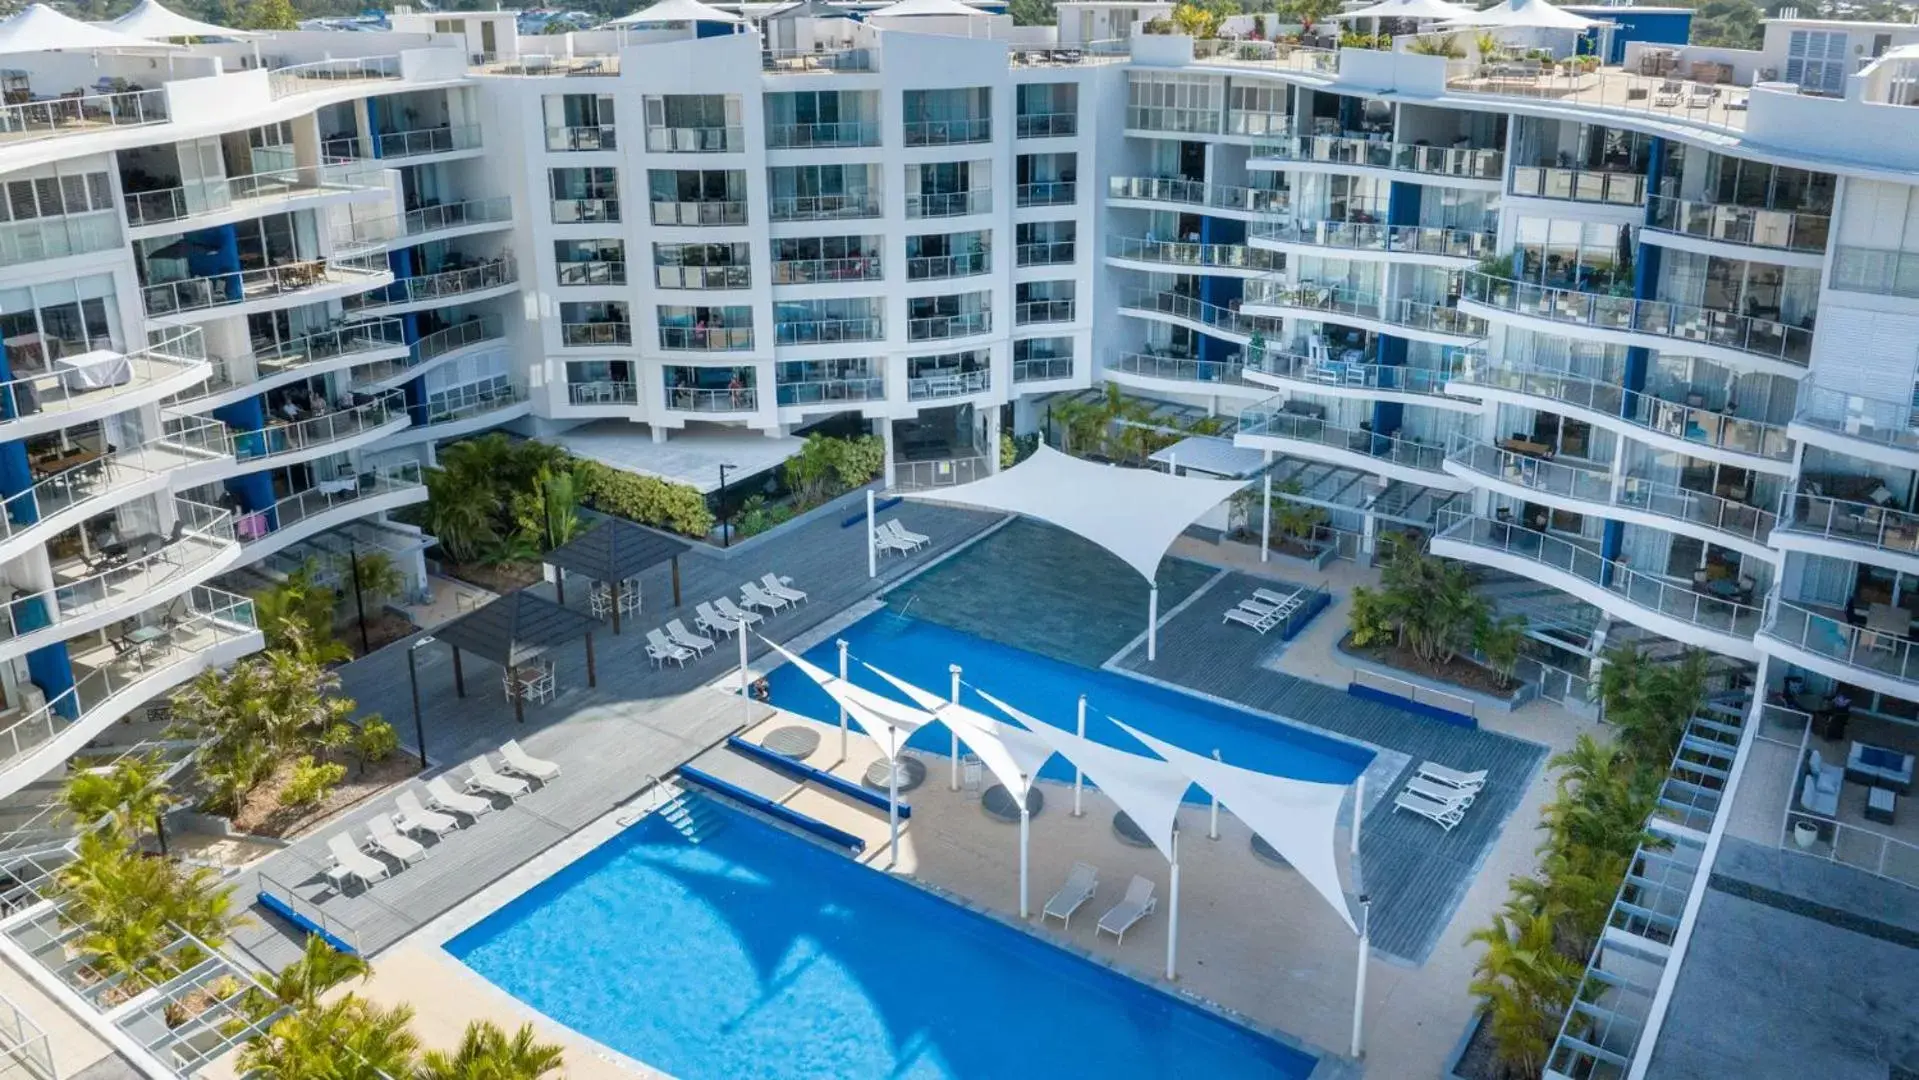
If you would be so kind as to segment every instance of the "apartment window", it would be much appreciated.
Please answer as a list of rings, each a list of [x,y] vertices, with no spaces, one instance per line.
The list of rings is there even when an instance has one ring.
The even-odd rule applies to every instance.
[[[1130,71],[1128,78],[1128,101],[1127,128],[1182,133],[1216,133],[1220,131],[1220,114],[1222,81],[1216,77],[1158,72]]]
[[[825,282],[878,280],[882,278],[881,236],[836,236],[832,237],[782,238],[772,240],[773,283],[777,285],[806,284]]]
[[[615,346],[630,346],[632,342],[628,304],[621,301],[591,301],[587,302],[563,302],[560,306],[562,344],[571,347]]]
[[[770,215],[773,221],[801,221],[877,217],[881,212],[881,170],[877,164],[828,165],[770,167],[768,171]]]
[[[991,93],[988,87],[935,90],[906,90],[903,96],[904,141],[906,146],[933,146],[985,142],[991,139]]]
[[[778,344],[787,345],[880,341],[884,338],[884,297],[863,297],[859,298],[826,298],[778,303],[776,329]]]
[[[23,221],[37,218],[62,216],[113,209],[110,180],[106,171],[8,181],[5,186],[6,198],[0,206],[0,221]]]
[[[1289,97],[1290,86],[1284,84],[1248,83],[1235,81],[1229,88],[1227,130],[1229,134],[1259,136],[1266,135],[1285,135],[1291,131]]]
[[[749,243],[734,243],[653,244],[657,286],[664,289],[737,289],[751,287],[751,255]]]
[[[1073,337],[1043,337],[1016,340],[1012,344],[1012,370],[1014,383],[1069,378],[1073,375]]]
[[[554,241],[555,259],[558,283],[563,286],[600,285],[622,285],[626,283],[624,244],[620,239],[604,238],[600,239],[558,240]]]
[[[974,293],[911,298],[908,302],[908,341],[936,340],[987,333],[991,330],[991,292]]]
[[[906,241],[907,277],[909,281],[959,277],[988,273],[991,269],[991,232],[983,230],[965,232],[908,236]]]
[[[962,352],[908,358],[908,400],[924,400],[956,396],[990,389],[991,358],[988,350],[971,350]]]
[[[1016,205],[1020,207],[1058,205],[1072,205],[1076,200],[1076,153],[1021,154],[1016,159]]]
[[[17,375],[60,358],[99,349],[121,351],[112,275],[95,275],[80,279],[0,290],[0,336],[7,343],[6,356]]]
[[[1016,265],[1020,267],[1074,262],[1076,223],[1072,221],[1049,221],[1018,224],[1016,228]]]
[[[778,402],[782,407],[836,402],[878,400],[884,397],[884,362],[874,358],[833,358],[833,359],[779,362],[775,367]]]
[[[910,164],[905,166],[906,216],[910,218],[941,217],[990,212],[992,205],[990,186],[993,163],[986,160],[977,161]]]
[[[766,140],[768,148],[868,147],[880,145],[879,91],[827,91],[768,93],[764,99],[767,130]]]
[[[648,170],[649,192],[653,224],[665,226],[725,226],[746,224],[746,176],[742,170]]]
[[[615,223],[621,221],[616,168],[610,167],[556,168],[549,170],[552,222],[559,224],[586,223]]]
[[[1843,96],[1845,78],[1849,74],[1848,35],[1845,31],[1793,30],[1788,38],[1788,54],[1785,81],[1799,85],[1804,90],[1830,96]]]
[[[577,151],[612,150],[617,148],[614,101],[611,95],[580,94],[546,95],[543,102],[547,150],[552,151]]]
[[[1070,279],[1019,283],[1015,289],[1015,326],[1045,323],[1070,322],[1075,318],[1076,283]]]
[[[718,351],[750,350],[753,346],[752,308],[748,305],[708,306],[664,305],[657,308],[660,348],[667,350]]]
[[[654,152],[735,152],[744,149],[740,98],[736,95],[648,95],[643,99],[647,132],[647,151]]]
[[[1077,83],[1034,83],[1018,85],[1015,89],[1016,113],[1016,133],[1019,138],[1071,137],[1077,133]]]
[[[448,34],[464,36],[466,29],[466,19],[436,19],[433,24],[434,28],[433,32],[439,34]]]

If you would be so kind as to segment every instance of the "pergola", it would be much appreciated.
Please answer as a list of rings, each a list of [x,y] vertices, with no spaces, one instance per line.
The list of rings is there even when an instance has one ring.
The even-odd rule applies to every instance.
[[[462,650],[498,664],[509,672],[579,638],[584,638],[588,687],[597,686],[592,636],[597,623],[592,617],[536,596],[523,589],[505,595],[434,630],[434,638],[451,646],[457,695],[466,697],[461,658]],[[524,723],[524,698],[516,694],[514,700],[516,721]]]
[[[610,518],[544,555],[543,562],[556,568],[556,591],[561,605],[565,603],[564,578],[568,570],[608,585],[615,591],[613,609],[613,630],[616,635],[622,632],[619,593],[625,582],[662,563],[670,563],[674,608],[681,605],[679,556],[691,546],[686,542],[621,519]]]

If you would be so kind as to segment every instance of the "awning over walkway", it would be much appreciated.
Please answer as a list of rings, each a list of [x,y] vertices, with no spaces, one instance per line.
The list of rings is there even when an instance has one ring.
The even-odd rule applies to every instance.
[[[1241,479],[1255,477],[1265,466],[1265,456],[1261,450],[1235,445],[1231,439],[1212,436],[1188,436],[1173,445],[1151,453],[1148,461],[1221,477]]]

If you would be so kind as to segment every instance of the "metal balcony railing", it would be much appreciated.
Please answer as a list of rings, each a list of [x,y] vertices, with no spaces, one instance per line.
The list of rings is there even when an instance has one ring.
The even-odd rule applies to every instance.
[[[991,389],[991,374],[989,370],[977,370],[948,372],[911,377],[908,381],[908,399],[912,401],[932,400],[965,395]]]
[[[800,321],[784,321],[776,324],[776,345],[805,345],[850,342],[865,342],[882,341],[885,337],[884,320],[879,318],[844,318]]]
[[[772,221],[812,221],[854,219],[877,217],[882,213],[880,194],[874,191],[838,194],[795,196],[777,196],[769,198],[769,215]]]
[[[880,125],[875,121],[845,121],[841,122],[800,122],[781,124],[768,123],[766,140],[768,149],[875,147],[880,145]]]
[[[753,328],[749,325],[737,327],[713,326],[659,326],[659,347],[664,350],[713,352],[718,351],[742,351],[753,349]]]
[[[561,323],[562,345],[570,347],[601,346],[630,346],[632,342],[631,324],[626,321],[591,321],[575,323]]]
[[[1212,184],[1176,178],[1136,177],[1111,177],[1108,186],[1108,199],[1170,203],[1185,206],[1201,206],[1251,213],[1267,213],[1283,211],[1290,206],[1290,193],[1286,191]]]
[[[772,284],[777,285],[795,285],[840,282],[882,280],[883,274],[881,258],[876,254],[868,256],[789,260],[779,260],[772,263]]]
[[[1430,473],[1443,473],[1444,447],[1400,436],[1341,426],[1317,417],[1288,411],[1282,406],[1263,403],[1242,410],[1237,434],[1244,436],[1262,436],[1308,443],[1365,455],[1389,463]]]
[[[271,70],[268,74],[270,97],[276,99],[331,87],[343,82],[399,80],[402,76],[400,57],[393,55],[316,61]]]
[[[1519,315],[1583,326],[1707,344],[1803,367],[1809,362],[1813,335],[1811,329],[1688,304],[1549,287],[1469,270],[1464,277],[1463,299]]]
[[[1107,257],[1172,266],[1273,272],[1283,267],[1284,257],[1264,249],[1234,244],[1203,244],[1144,239],[1120,236],[1108,236]]]
[[[671,387],[666,388],[666,407],[673,411],[710,413],[751,412],[758,408],[756,387],[726,388]]]
[[[991,329],[991,311],[977,311],[959,314],[908,319],[908,341],[940,340],[988,333]]]
[[[880,376],[867,376],[832,379],[779,382],[776,387],[776,399],[779,406],[803,406],[816,404],[847,403],[885,400],[884,378]]]
[[[1831,220],[1830,214],[1750,207],[1699,200],[1687,200],[1661,195],[1650,195],[1650,227],[1666,232],[1729,243],[1808,253],[1824,252],[1829,237]]]
[[[1251,156],[1289,161],[1336,163],[1431,175],[1483,180],[1499,180],[1503,177],[1504,160],[1502,150],[1486,148],[1422,146],[1354,136],[1293,134],[1274,143],[1255,146]]]
[[[121,128],[157,124],[169,121],[167,97],[163,90],[141,90],[120,93],[64,95],[50,100],[0,106],[0,146]]]
[[[384,259],[376,256],[353,256],[329,260],[305,260],[254,270],[237,271],[144,286],[141,295],[149,317],[239,304],[333,286],[347,286],[390,273]]]

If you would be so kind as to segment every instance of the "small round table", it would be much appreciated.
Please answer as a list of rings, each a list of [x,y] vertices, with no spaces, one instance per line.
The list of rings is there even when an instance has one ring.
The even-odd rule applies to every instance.
[[[863,774],[862,781],[864,786],[883,792],[888,791],[896,767],[898,771],[897,791],[902,794],[913,790],[923,783],[927,775],[926,764],[918,758],[902,756],[896,763],[882,758],[871,763]]]
[[[981,799],[982,810],[989,816],[1004,822],[1017,822],[1020,818],[1019,806],[1005,786],[996,784],[984,792]],[[1044,795],[1036,786],[1027,792],[1026,807],[1029,818],[1037,818],[1044,805]]]
[[[820,742],[819,732],[807,726],[791,725],[776,729],[765,736],[760,744],[765,750],[782,757],[797,761],[804,760],[816,750]]]
[[[1153,846],[1152,841],[1124,810],[1115,814],[1112,823],[1114,833],[1120,841],[1130,846],[1144,848]]]

